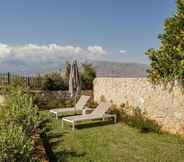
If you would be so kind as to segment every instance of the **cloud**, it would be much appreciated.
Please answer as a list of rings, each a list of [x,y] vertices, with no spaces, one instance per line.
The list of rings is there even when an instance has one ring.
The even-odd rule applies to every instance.
[[[106,54],[106,51],[100,46],[89,46],[88,49],[88,51],[95,54],[95,53],[98,54]]]
[[[10,47],[9,49],[8,45],[0,43],[0,58],[1,58],[8,56],[6,55],[10,53]]]
[[[127,51],[125,50],[120,50],[120,53],[123,54],[127,53]]]
[[[55,58],[60,57],[67,58],[76,57],[76,60],[78,56],[79,58],[83,57],[86,58],[90,57],[90,59],[97,59],[97,57],[102,55],[106,54],[106,51],[100,46],[91,46],[87,47],[87,49],[76,46],[72,46],[70,45],[64,46],[56,44],[41,45],[33,44],[29,44],[13,46],[5,44],[0,43],[0,58],[14,57],[18,59],[21,59],[30,58],[38,60]]]
[[[11,55],[15,55],[19,57],[23,57],[23,56],[27,57],[32,56],[46,56],[50,55],[55,56],[64,56],[62,57],[74,56],[79,55],[79,56],[83,55],[84,56],[94,54],[94,56],[106,54],[106,51],[100,46],[90,46],[86,49],[76,46],[72,46],[70,45],[64,46],[56,44],[40,45],[33,44],[29,44],[14,46],[9,45],[0,43],[0,57],[5,57]]]
[[[97,60],[103,58],[107,52],[100,46],[88,46],[87,48],[83,48],[78,46],[67,45],[65,46],[57,44],[49,44],[43,45],[33,44],[15,45],[11,45],[0,43],[0,63],[2,63],[6,65],[6,67],[20,66],[21,68],[28,69],[29,67],[30,71],[36,67],[41,69],[46,68],[57,68],[61,66],[61,64],[67,60],[75,59],[82,60],[86,60],[88,59],[93,60]]]

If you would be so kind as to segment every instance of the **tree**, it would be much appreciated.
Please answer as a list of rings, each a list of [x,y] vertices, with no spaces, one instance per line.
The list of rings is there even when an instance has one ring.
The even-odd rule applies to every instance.
[[[82,89],[86,89],[84,90],[88,89],[89,90],[93,88],[93,80],[94,80],[96,76],[96,72],[94,68],[93,68],[91,64],[83,64],[82,67],[83,70],[82,71],[81,77],[82,83]]]
[[[161,35],[160,33],[159,39],[161,40],[161,44],[159,49],[149,49],[146,53],[146,55],[150,58],[151,62],[151,65],[149,70],[148,71],[148,78],[155,84],[162,84],[167,85],[171,83],[172,83],[173,86],[176,80],[179,83],[183,83],[180,85],[184,85],[184,0],[177,0],[176,3],[176,12],[173,16],[166,19],[165,22],[164,27],[164,31]]]
[[[61,75],[61,74],[56,72],[54,73],[54,72],[48,75],[44,76],[44,79],[42,87],[43,90],[49,90],[53,91],[58,90],[66,90],[68,89],[66,84],[65,84],[64,80]]]

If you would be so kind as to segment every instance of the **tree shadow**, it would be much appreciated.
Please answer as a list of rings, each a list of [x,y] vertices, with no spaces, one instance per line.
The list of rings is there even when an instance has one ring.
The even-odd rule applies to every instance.
[[[48,124],[52,121],[48,118],[47,118],[43,120],[42,120],[39,125],[40,130],[41,129],[46,127],[47,125]]]
[[[86,153],[85,152],[79,153],[75,151],[68,150],[64,150],[62,151],[56,152],[55,154],[57,158],[57,161],[60,162],[68,162],[68,158],[72,156],[73,157],[82,157],[86,155]],[[57,162],[55,161],[54,161],[52,162]]]
[[[73,116],[77,115],[81,115],[81,113],[72,113],[74,114],[69,114],[59,115],[58,118],[61,119],[64,117]]]
[[[50,162],[67,162],[67,159],[72,156],[74,157],[78,157],[83,156],[86,154],[84,153],[80,153],[76,151],[70,150],[66,150],[66,149],[59,151],[52,151],[62,146],[63,140],[64,142],[63,136],[68,132],[64,131],[59,132],[54,129],[54,128],[48,126],[51,125],[50,120],[44,120],[41,124],[42,129],[43,131],[41,133],[41,138],[42,138],[45,149]]]

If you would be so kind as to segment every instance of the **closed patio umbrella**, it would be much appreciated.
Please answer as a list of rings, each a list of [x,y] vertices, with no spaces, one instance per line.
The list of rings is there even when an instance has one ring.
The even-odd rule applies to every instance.
[[[75,99],[75,105],[76,103],[76,99],[78,94],[79,96],[81,89],[81,81],[78,67],[77,62],[75,59],[72,63],[70,71],[69,84],[69,91],[71,95],[71,97],[74,97]]]

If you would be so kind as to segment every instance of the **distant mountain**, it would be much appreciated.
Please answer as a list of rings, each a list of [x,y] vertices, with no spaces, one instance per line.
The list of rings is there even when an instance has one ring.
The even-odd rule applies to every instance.
[[[94,68],[96,69],[97,75],[99,77],[146,77],[146,71],[149,67],[148,65],[137,63],[121,63],[113,62],[101,61],[97,61],[92,63]]]
[[[136,77],[146,77],[147,74],[146,71],[149,67],[148,65],[137,63],[119,63],[115,62],[101,61],[88,61],[84,63],[90,63],[95,68],[97,75],[97,77],[127,77],[125,78],[131,77],[129,78]],[[62,64],[62,67],[60,64],[60,70],[55,70],[58,68],[55,68],[43,71],[44,72],[41,72],[42,75],[47,74],[53,72],[63,72],[64,64]],[[81,68],[81,67],[82,66],[78,67]]]
[[[148,69],[148,65],[136,63],[122,63],[103,61],[91,61],[87,60],[89,61],[85,61],[85,63],[91,63],[96,70],[98,78],[99,77],[145,77],[146,75],[146,70]],[[63,60],[64,61],[59,61],[59,63],[55,64],[50,64],[52,65],[48,67],[43,64],[39,66],[34,66],[27,64],[25,65],[19,61],[18,65],[16,61],[7,62],[1,62],[0,65],[0,72],[6,72],[17,73],[27,75],[42,74],[47,74],[52,72],[56,72],[56,71],[60,72],[63,70],[65,61]]]

